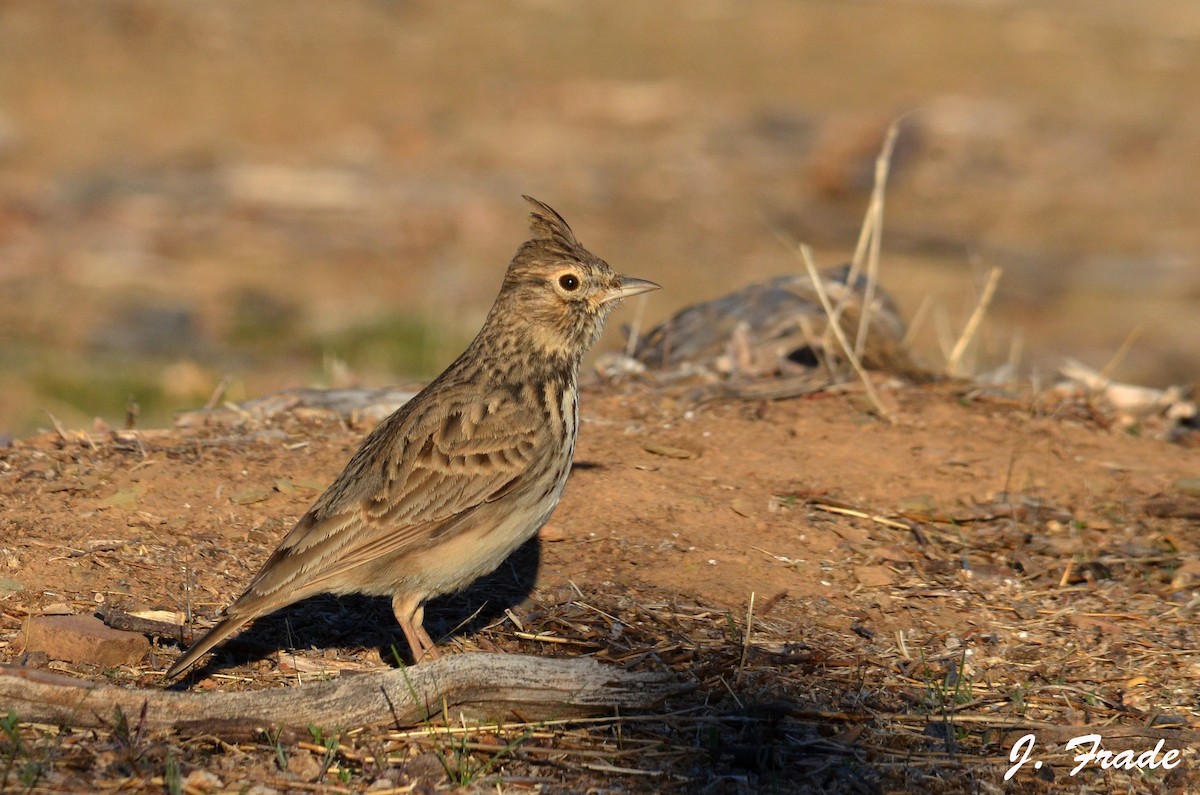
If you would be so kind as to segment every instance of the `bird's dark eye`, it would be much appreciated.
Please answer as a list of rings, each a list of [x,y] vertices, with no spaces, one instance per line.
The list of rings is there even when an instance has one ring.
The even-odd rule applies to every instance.
[[[572,292],[578,289],[580,285],[580,279],[574,274],[569,273],[561,275],[558,281],[560,286],[565,290],[569,292]]]

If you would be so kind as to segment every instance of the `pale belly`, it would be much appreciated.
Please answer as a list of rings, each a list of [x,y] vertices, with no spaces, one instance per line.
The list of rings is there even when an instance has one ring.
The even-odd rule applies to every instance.
[[[460,590],[475,580],[495,570],[509,555],[535,535],[548,520],[558,502],[557,494],[543,513],[530,521],[529,516],[501,518],[487,533],[466,532],[406,561],[417,570],[415,578],[419,583],[415,589],[424,593],[427,598]]]

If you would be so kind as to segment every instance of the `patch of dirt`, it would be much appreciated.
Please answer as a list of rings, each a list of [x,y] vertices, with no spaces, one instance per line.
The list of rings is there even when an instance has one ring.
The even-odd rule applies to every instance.
[[[427,624],[443,648],[562,655],[589,654],[616,666],[672,671],[698,688],[651,714],[455,730],[454,718],[412,730],[314,726],[312,737],[270,735],[240,744],[137,732],[135,715],[102,731],[19,725],[19,715],[0,728],[0,789],[70,790],[110,784],[145,792],[186,781],[191,791],[243,790],[411,792],[461,785],[480,790],[605,791],[1072,792],[1082,788],[1177,793],[1195,789],[1198,732],[1197,520],[1176,507],[1195,500],[1200,448],[1116,431],[1087,402],[984,398],[961,386],[891,387],[897,421],[878,421],[855,390],[774,402],[693,402],[684,391],[634,385],[588,387],[575,471],[551,524],[494,576],[432,606]],[[237,595],[275,544],[349,458],[371,423],[296,410],[267,420],[163,430],[43,433],[0,451],[0,661],[44,666],[87,678],[155,688],[179,649],[161,640],[140,664],[106,671],[20,655],[22,622],[46,610],[90,613],[103,606],[190,612],[201,628]],[[199,688],[259,688],[386,667],[401,637],[384,600],[318,598],[261,621],[218,651]],[[1179,749],[1183,762],[1170,771],[1087,768],[1074,777],[1070,737],[1099,732],[1107,749]],[[1028,761],[1006,782],[1012,750],[1027,733],[1036,737]]]

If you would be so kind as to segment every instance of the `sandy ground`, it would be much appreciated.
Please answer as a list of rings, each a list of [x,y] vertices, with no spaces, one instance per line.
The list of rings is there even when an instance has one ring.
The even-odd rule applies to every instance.
[[[531,750],[502,753],[471,786],[577,791],[896,791],[913,787],[948,792],[1186,791],[1196,785],[1197,697],[1196,485],[1200,447],[1156,439],[1150,425],[1139,436],[1107,426],[1102,410],[1085,399],[1026,401],[978,397],[966,386],[893,387],[895,422],[877,419],[856,390],[774,402],[694,402],[686,389],[594,384],[586,392],[577,462],[563,502],[538,540],[469,594],[436,602],[428,623],[444,647],[578,655],[673,672],[700,690],[663,710],[658,742],[678,755],[611,757],[636,772],[596,774],[565,752],[554,766]],[[0,602],[0,660],[18,663],[22,622],[47,609],[89,613],[101,606],[192,612],[203,627],[237,594],[278,539],[338,471],[370,425],[309,411],[226,425],[136,433],[42,434],[0,451],[4,592]],[[235,788],[257,782],[284,791],[357,791],[380,779],[446,788],[454,778],[410,764],[427,746],[390,739],[389,764],[369,766],[353,755],[371,743],[371,732],[356,734],[332,772],[280,769],[269,741],[226,749],[169,736],[147,737],[138,764],[117,754],[111,733],[39,734],[30,728],[25,742],[48,760],[38,788],[79,788],[88,780],[151,787],[170,748],[188,772],[207,769]],[[292,685],[297,671],[323,676],[386,666],[379,651],[400,640],[384,601],[317,599],[256,625],[215,659],[200,688],[251,688]],[[1073,778],[1066,739],[1094,731],[1106,735],[1106,747],[1148,749],[1160,738],[1183,754],[1181,767],[1140,773],[1091,768]],[[36,658],[25,662],[81,676],[154,687],[179,649],[160,641],[146,658],[108,672]],[[1008,784],[1002,778],[1016,737],[1041,733],[1035,759]],[[709,736],[694,727],[671,732],[673,710],[701,705],[719,717]],[[562,617],[578,603],[589,604],[629,632]],[[518,638],[525,631],[574,636],[575,646]],[[746,743],[771,754],[744,759]],[[591,733],[595,751],[613,738]],[[753,709],[773,703],[773,717]]]

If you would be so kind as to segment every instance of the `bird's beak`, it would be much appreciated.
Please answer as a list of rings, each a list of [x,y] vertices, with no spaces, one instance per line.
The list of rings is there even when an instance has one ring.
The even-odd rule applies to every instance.
[[[619,300],[653,290],[660,289],[660,285],[651,281],[637,278],[622,276],[617,287],[608,291],[603,297],[601,302],[606,303]]]

